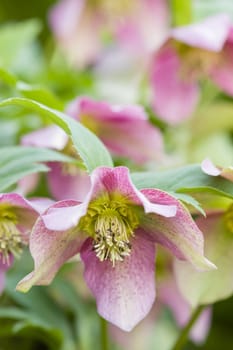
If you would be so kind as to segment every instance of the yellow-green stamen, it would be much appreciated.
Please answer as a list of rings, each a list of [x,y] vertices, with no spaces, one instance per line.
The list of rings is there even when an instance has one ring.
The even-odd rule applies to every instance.
[[[15,256],[19,256],[19,255],[22,251],[22,239],[21,234],[16,225],[17,223],[17,218],[15,214],[10,209],[0,208],[0,255],[2,259],[3,263],[5,263],[9,264],[9,258],[11,254]]]
[[[123,261],[125,257],[130,255],[131,251],[131,245],[130,240],[134,235],[134,230],[138,227],[139,223],[138,217],[134,210],[135,209],[132,205],[128,204],[121,198],[117,200],[113,199],[111,200],[105,199],[93,201],[89,206],[87,214],[81,221],[81,228],[85,231],[93,238],[93,248],[100,261],[109,260],[112,262],[113,266],[115,266],[116,261]]]

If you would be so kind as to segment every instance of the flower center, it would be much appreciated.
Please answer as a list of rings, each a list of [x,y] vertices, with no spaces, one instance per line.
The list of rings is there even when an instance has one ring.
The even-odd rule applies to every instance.
[[[229,208],[224,215],[224,221],[227,228],[232,234],[233,232],[233,203]]]
[[[109,260],[111,261],[113,266],[115,266],[116,261],[123,261],[125,257],[130,255],[131,249],[130,238],[134,236],[134,230],[138,227],[139,223],[138,217],[132,205],[126,204],[124,200],[118,200],[102,201],[102,202],[98,199],[89,205],[88,212],[83,221],[83,229],[93,237],[93,248],[100,261]]]
[[[16,216],[11,210],[7,209],[1,209],[0,214],[0,255],[2,259],[3,263],[5,263],[9,264],[9,258],[12,253],[16,257],[20,256],[19,255],[22,251],[22,239],[20,231],[17,228],[16,223],[17,225],[17,220]]]
[[[205,77],[210,74],[213,68],[218,64],[221,57],[219,53],[206,50],[199,48],[191,48],[184,44],[178,44],[178,52],[182,60],[182,66],[180,72],[181,76],[186,80],[194,80]]]

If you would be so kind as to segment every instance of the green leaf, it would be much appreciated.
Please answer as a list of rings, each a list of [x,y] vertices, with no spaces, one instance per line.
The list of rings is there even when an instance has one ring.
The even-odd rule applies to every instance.
[[[191,266],[185,262],[177,261],[175,263],[175,273],[179,288],[185,298],[194,308],[201,304],[210,304],[233,295],[233,277],[232,272],[233,250],[233,232],[227,228],[224,215],[216,214],[203,219],[198,220],[197,223],[200,228],[204,233],[205,245],[205,254],[209,260],[213,262],[217,266],[217,270],[202,272],[197,271]]]
[[[230,198],[233,198],[233,183],[219,176],[216,177],[205,174],[201,169],[200,165],[194,164],[178,168],[159,172],[156,173],[150,172],[133,173],[131,176],[133,181],[137,188],[141,189],[144,188],[157,188],[165,191],[179,193],[191,193],[208,192],[213,194],[222,196]]]
[[[191,206],[191,207],[195,208],[197,212],[199,212],[203,215],[205,216],[206,215],[205,212],[198,201],[194,198],[186,194],[182,193],[168,192],[176,198],[181,201],[189,207]],[[193,211],[190,208],[188,209],[191,211]]]
[[[183,25],[188,24],[192,21],[192,0],[171,0],[171,4],[173,20],[173,25],[175,26],[179,26]]]
[[[78,122],[61,112],[48,107],[42,104],[30,99],[15,97],[0,102],[0,107],[9,106],[13,105],[25,107],[36,112],[41,115],[49,118],[63,129],[71,138],[75,147],[89,172],[93,171],[96,167],[101,166],[113,166],[112,160],[110,154],[100,140],[93,133]]]
[[[59,161],[60,162],[74,162],[74,159],[63,154],[52,150],[40,148],[17,146],[12,146],[8,147],[0,147],[0,193],[7,189],[18,181],[25,176],[33,173],[40,172],[48,171],[50,169],[43,164],[39,164],[35,162]]]
[[[0,65],[4,67],[11,67],[17,62],[17,58],[21,53],[24,48],[31,43],[41,30],[41,25],[39,21],[35,19],[31,19],[23,22],[13,23],[8,23],[0,27],[0,53],[1,51],[0,60]]]

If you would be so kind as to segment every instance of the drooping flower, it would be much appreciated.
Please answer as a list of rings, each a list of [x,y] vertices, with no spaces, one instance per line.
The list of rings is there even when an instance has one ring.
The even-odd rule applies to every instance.
[[[49,14],[49,23],[59,46],[71,63],[78,67],[83,67],[97,62],[102,55],[107,46],[104,37],[110,38],[114,41],[123,49],[134,52],[134,54],[140,55],[152,49],[156,49],[164,37],[169,21],[169,14],[168,7],[165,1],[161,0],[137,0],[133,2],[118,0],[120,1],[112,1],[100,0],[93,2],[85,0],[62,0],[53,6]],[[152,30],[157,35],[151,35]]]
[[[45,207],[43,200],[36,199],[34,203],[28,201],[18,194],[14,193],[6,193],[4,194],[0,194],[0,292],[4,289],[4,283],[5,273],[11,266],[14,260],[14,257],[19,257],[22,251],[24,245],[28,245],[29,234],[40,212],[42,212]]]
[[[233,70],[233,51],[232,26],[229,17],[223,14],[213,16],[201,22],[182,27],[172,29],[168,38],[157,53],[154,56],[151,67],[152,104],[155,112],[162,119],[171,124],[176,124],[181,122],[191,116],[197,105],[199,98],[199,90],[198,83],[201,78],[209,78],[228,94],[233,96],[233,86],[231,77]]]
[[[151,125],[143,108],[137,105],[124,106],[112,105],[105,102],[93,100],[87,97],[81,97],[74,100],[67,108],[67,113],[72,117],[76,119],[96,134],[113,154],[122,157],[127,157],[140,165],[146,162],[159,161],[163,155],[163,143],[162,136],[159,130]],[[47,176],[49,188],[53,196],[56,200],[69,199],[74,199],[83,200],[90,187],[90,179],[87,173],[74,165],[49,162],[50,171]],[[64,131],[56,126],[49,126],[49,127],[38,130],[24,136],[21,141],[23,145],[29,146],[53,148],[71,156],[78,158],[78,155]]]
[[[233,182],[233,166],[230,166],[226,168],[218,167],[214,165],[210,159],[207,158],[202,161],[201,167],[204,173],[205,173],[212,176],[221,176]]]
[[[22,291],[27,291],[34,285],[45,285],[51,282],[61,265],[79,252],[85,267],[84,277],[97,302],[98,313],[110,322],[127,331],[131,330],[150,310],[155,298],[154,266],[155,260],[155,243],[159,243],[171,250],[177,258],[187,260],[201,270],[215,267],[203,256],[203,237],[187,210],[176,199],[164,192],[154,189],[146,189],[138,191],[131,181],[127,167],[99,167],[91,175],[91,188],[83,204],[73,200],[62,201],[49,208],[45,214],[37,221],[30,239],[30,250],[35,263],[34,271],[20,281],[17,288]]]
[[[69,106],[67,110],[68,114],[77,119],[84,125],[95,133],[102,141],[111,152],[115,155],[123,157],[127,157],[137,163],[142,164],[146,162],[157,160],[161,160],[163,153],[163,143],[162,136],[159,130],[151,125],[143,108],[138,105],[112,105],[102,101],[96,101],[88,97],[81,97],[74,100]]]

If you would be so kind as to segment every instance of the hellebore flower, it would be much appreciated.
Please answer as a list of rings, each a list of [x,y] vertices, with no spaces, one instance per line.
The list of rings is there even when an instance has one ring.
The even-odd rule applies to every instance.
[[[212,176],[221,176],[233,182],[233,167],[231,166],[226,168],[218,167],[215,166],[210,159],[207,158],[202,161],[201,167],[204,173],[205,173]]]
[[[198,23],[172,29],[168,38],[152,59],[151,70],[152,104],[155,112],[160,118],[173,125],[181,122],[191,116],[199,100],[199,92],[198,81],[203,78],[209,78],[228,94],[233,96],[233,85],[231,77],[233,72],[233,37],[232,32],[233,28],[227,15],[216,15]]]
[[[137,163],[142,164],[149,161],[160,160],[163,154],[163,142],[161,132],[149,123],[148,118],[143,108],[138,105],[111,105],[105,102],[100,101],[96,101],[88,97],[81,97],[74,100],[69,106],[67,110],[67,113],[78,120],[97,135],[111,152],[115,155],[123,157],[127,157]]]
[[[28,235],[40,212],[43,206],[43,201],[37,200],[31,203],[18,194],[14,193],[6,193],[4,194],[0,194],[0,292],[3,290],[4,284],[5,273],[11,266],[15,257],[19,257],[22,251],[22,246],[28,244],[29,239]]]
[[[93,100],[87,97],[80,97],[73,101],[68,107],[67,114],[76,119],[96,134],[113,154],[124,157],[128,157],[140,165],[146,162],[162,159],[163,154],[163,142],[161,132],[149,123],[147,116],[142,107],[135,105],[125,106],[111,105],[107,103]],[[76,166],[67,164],[63,164],[56,162],[49,162],[49,166],[51,170],[48,174],[48,183],[51,193],[56,200],[69,199],[69,198],[83,200],[90,187],[90,179],[87,173]],[[53,148],[72,156],[78,158],[77,153],[71,144],[67,135],[63,130],[56,126],[51,126],[33,132],[24,136],[21,141],[23,145],[29,146]],[[26,187],[23,183],[21,187]]]
[[[152,49],[156,49],[163,39],[168,26],[169,16],[168,6],[164,0],[136,0],[133,2],[126,2],[121,0],[113,1],[100,0],[93,2],[85,0],[62,0],[52,7],[49,16],[49,21],[50,25],[58,44],[71,63],[78,67],[86,66],[97,62],[102,55],[107,46],[103,39],[107,36],[115,40],[120,47],[141,55],[147,51]],[[150,35],[153,30],[158,35]]]
[[[215,267],[203,255],[203,237],[187,210],[174,198],[168,194],[159,190],[149,189],[138,191],[131,181],[127,167],[99,167],[91,175],[91,188],[83,204],[73,200],[62,201],[49,208],[45,214],[36,222],[30,241],[30,250],[35,263],[35,270],[18,283],[17,289],[25,292],[35,285],[45,285],[51,282],[61,265],[73,256],[80,253],[85,266],[84,278],[97,301],[98,312],[102,317],[126,331],[130,331],[138,322],[146,316],[151,308],[155,298],[154,266],[155,260],[155,243],[159,243],[171,250],[177,258],[187,260],[200,269],[207,269]]]

